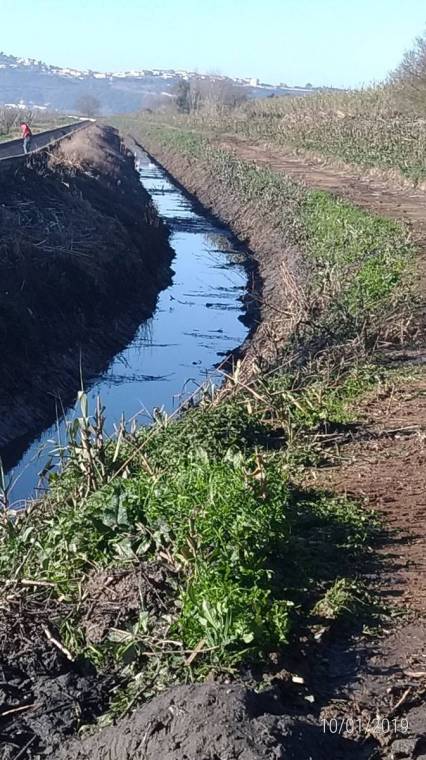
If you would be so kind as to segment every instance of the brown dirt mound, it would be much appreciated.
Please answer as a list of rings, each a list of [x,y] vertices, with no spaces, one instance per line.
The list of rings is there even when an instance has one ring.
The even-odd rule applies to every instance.
[[[58,760],[277,760],[285,758],[289,760],[325,760],[352,757],[352,747],[350,742],[323,732],[322,725],[311,716],[294,716],[288,713],[274,692],[254,693],[240,685],[206,684],[177,687],[156,698],[115,727],[108,728],[82,741],[74,741],[59,753]]]

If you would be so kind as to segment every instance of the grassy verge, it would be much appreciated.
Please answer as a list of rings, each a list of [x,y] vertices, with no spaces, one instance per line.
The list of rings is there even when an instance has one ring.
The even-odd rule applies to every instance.
[[[330,447],[353,420],[352,404],[369,389],[387,381],[385,372],[373,364],[372,353],[380,339],[391,340],[405,326],[413,252],[403,226],[371,216],[325,194],[310,192],[267,169],[257,169],[212,146],[203,138],[189,131],[143,128],[144,144],[177,153],[195,167],[202,164],[220,188],[255,208],[259,221],[266,215],[285,243],[294,243],[305,252],[306,282],[303,314],[279,360],[284,369],[264,370],[249,384],[241,382],[237,371],[224,391],[212,399],[205,393],[198,406],[173,420],[161,416],[152,427],[105,442],[101,409],[91,419],[84,395],[78,427],[70,431],[69,462],[64,474],[52,479],[51,491],[42,504],[14,522],[5,521],[1,527],[0,576],[25,600],[33,592],[55,621],[59,637],[72,656],[88,658],[101,668],[115,670],[119,685],[112,703],[112,715],[120,715],[171,683],[237,672],[253,663],[267,669],[270,658],[298,648],[300,631],[358,614],[366,604],[358,583],[358,569],[374,539],[375,517],[352,500],[304,488],[305,470],[331,457]],[[37,591],[28,591],[28,578],[38,583]],[[115,607],[109,595],[116,589]]]

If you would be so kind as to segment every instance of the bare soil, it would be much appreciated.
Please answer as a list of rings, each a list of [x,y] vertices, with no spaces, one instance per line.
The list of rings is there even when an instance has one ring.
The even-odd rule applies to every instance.
[[[165,565],[150,561],[141,564],[128,570],[110,568],[106,571],[92,571],[85,585],[82,624],[89,643],[98,644],[103,641],[111,628],[124,628],[127,622],[137,620],[142,603],[144,609],[157,616],[171,611],[168,601],[172,594],[171,583],[176,582],[175,573]]]
[[[334,467],[315,472],[311,481],[322,487],[356,497],[375,509],[386,527],[386,533],[380,552],[383,559],[381,575],[378,579],[381,591],[388,603],[399,604],[421,613],[426,613],[426,377],[411,380],[407,380],[364,403],[360,410],[360,422],[366,435],[365,440],[348,444],[340,449],[341,460]]]
[[[361,438],[340,448],[334,466],[313,470],[307,481],[316,488],[341,493],[364,502],[367,508],[374,508],[384,528],[376,548],[379,560],[373,573],[367,568],[361,576],[378,598],[381,605],[392,613],[389,623],[379,636],[356,638],[349,646],[345,640],[330,642],[325,649],[320,667],[314,668],[313,681],[324,704],[322,715],[337,717],[339,725],[348,726],[353,737],[353,725],[360,728],[358,737],[374,736],[379,745],[382,758],[417,758],[426,755],[426,579],[425,571],[426,539],[426,379],[423,373],[420,377],[408,378],[367,399],[358,409]]]
[[[199,685],[177,687],[158,697],[113,728],[105,729],[92,737],[65,747],[59,755],[60,760],[285,760],[326,760],[352,757],[353,748],[350,742],[340,737],[325,733],[316,718],[308,713],[296,714],[291,704],[284,702],[276,691],[271,690],[258,694],[238,685],[207,683]]]
[[[92,665],[83,659],[73,660],[57,644],[60,638],[56,625],[67,616],[66,605],[56,602],[46,603],[44,588],[40,587],[39,592],[25,598],[10,589],[6,602],[3,598],[0,607],[0,757],[4,760],[45,756],[53,756],[65,737],[74,735],[81,723],[92,722],[106,708],[112,683],[110,679],[98,675]]]
[[[60,625],[65,619],[72,623],[75,606],[50,597],[50,585],[29,580],[3,585],[0,599],[0,760],[13,760],[20,758],[56,757],[60,747],[68,737],[75,736],[82,725],[93,723],[100,714],[107,709],[115,681],[107,666],[101,674],[83,657],[74,658],[72,654],[62,643]],[[138,620],[142,600],[145,609],[158,617],[166,612],[175,612],[169,601],[173,596],[171,584],[176,582],[176,574],[165,565],[151,561],[141,563],[126,570],[111,568],[106,571],[93,569],[82,589],[80,623],[86,634],[88,643],[98,645],[106,639],[111,629],[124,629]]]

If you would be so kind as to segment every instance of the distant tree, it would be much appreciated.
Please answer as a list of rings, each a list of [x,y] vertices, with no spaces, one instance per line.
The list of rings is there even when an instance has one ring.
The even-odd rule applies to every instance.
[[[142,104],[142,110],[145,112],[166,111],[175,108],[176,106],[174,98],[167,94],[162,93],[160,94],[152,94],[144,96]]]
[[[35,118],[34,112],[30,109],[26,110],[19,109],[19,111],[20,115],[18,121],[17,119],[17,123],[24,122],[30,125],[32,124]]]
[[[175,101],[177,110],[181,113],[189,113],[190,109],[190,85],[188,81],[184,79],[179,79],[174,89]]]
[[[307,84],[306,82],[305,89],[312,89],[313,87],[312,83],[308,82]]]
[[[237,85],[231,80],[225,77],[213,76],[195,76],[189,81],[181,79],[177,84],[174,90],[175,102],[177,110],[182,113],[188,113],[210,108],[216,109],[220,107],[234,107],[248,99],[244,88]]]
[[[424,113],[426,110],[426,32],[416,39],[413,48],[406,52],[399,66],[391,76],[390,81],[395,87],[401,101],[405,104],[411,105],[417,111]]]
[[[77,100],[75,104],[76,109],[83,115],[92,118],[99,114],[101,107],[100,101],[94,96],[88,94],[86,95],[81,95]]]
[[[246,92],[243,87],[237,85],[230,79],[223,77],[209,77],[198,81],[199,99],[202,105],[233,107],[237,106],[247,99]]]
[[[2,107],[0,110],[0,134],[8,135],[12,129],[14,127],[18,124],[21,116],[20,110],[13,108]]]

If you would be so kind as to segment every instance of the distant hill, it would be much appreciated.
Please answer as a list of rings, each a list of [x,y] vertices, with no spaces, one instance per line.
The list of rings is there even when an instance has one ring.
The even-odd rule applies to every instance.
[[[179,80],[203,76],[192,72],[159,69],[151,70],[144,69],[124,72],[104,72],[86,71],[49,65],[33,59],[20,58],[0,52],[0,104],[21,105],[65,111],[75,110],[78,99],[86,95],[94,96],[100,101],[103,114],[131,111],[150,106],[161,98],[165,99],[172,96],[174,87]],[[227,79],[245,88],[249,97],[264,97],[276,94],[303,95],[313,90],[310,85],[304,88],[297,87],[277,86],[261,83],[256,79],[233,79],[218,76],[210,77],[206,75],[206,79]]]

